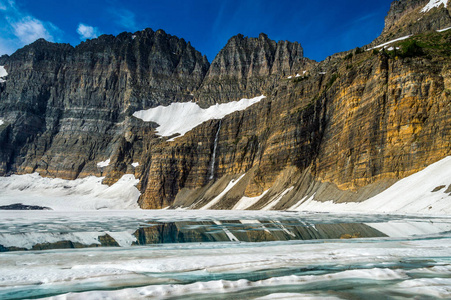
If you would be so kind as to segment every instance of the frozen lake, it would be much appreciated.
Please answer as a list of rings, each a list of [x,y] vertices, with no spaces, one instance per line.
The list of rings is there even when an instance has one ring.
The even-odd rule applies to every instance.
[[[409,299],[414,296],[431,299],[451,298],[451,217],[435,217],[396,215],[361,215],[290,212],[234,211],[105,211],[82,211],[74,212],[1,210],[0,218],[0,299],[46,298],[69,299],[313,299]]]

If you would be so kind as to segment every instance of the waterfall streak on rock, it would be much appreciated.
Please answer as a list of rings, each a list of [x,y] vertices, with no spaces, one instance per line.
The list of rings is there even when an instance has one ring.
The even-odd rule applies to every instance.
[[[222,123],[222,119],[221,121],[220,119],[218,129],[215,136],[214,145],[211,161],[210,168],[210,173],[209,180],[212,180],[214,177],[215,162],[217,146],[219,135]]]

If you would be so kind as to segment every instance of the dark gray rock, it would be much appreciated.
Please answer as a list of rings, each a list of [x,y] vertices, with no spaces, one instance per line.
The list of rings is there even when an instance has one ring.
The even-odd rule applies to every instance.
[[[233,101],[245,97],[251,98],[264,93],[273,88],[279,80],[303,71],[307,67],[313,62],[303,56],[303,50],[300,44],[296,42],[281,41],[277,42],[269,39],[267,35],[262,33],[258,38],[245,37],[240,34],[231,38],[226,45],[214,59],[198,93],[196,94],[196,98],[201,106],[208,106],[217,103]]]

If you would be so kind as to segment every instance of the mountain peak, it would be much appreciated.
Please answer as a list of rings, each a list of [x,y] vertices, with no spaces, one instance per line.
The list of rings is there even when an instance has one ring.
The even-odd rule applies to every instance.
[[[201,90],[205,106],[211,105],[216,102],[227,102],[233,99],[239,99],[243,97],[251,97],[254,95],[261,94],[265,88],[264,86],[270,81],[261,79],[270,77],[277,80],[302,71],[306,63],[311,62],[303,57],[303,50],[299,42],[278,41],[271,40],[265,33],[260,33],[258,37],[246,37],[241,34],[232,37],[212,62]],[[225,82],[219,91],[217,87],[211,88],[213,82]]]
[[[438,30],[449,27],[451,26],[450,6],[448,4],[448,0],[397,0],[392,2],[390,9],[385,19],[385,26],[383,31],[379,37],[373,43],[381,43],[401,37],[420,33],[432,30]]]

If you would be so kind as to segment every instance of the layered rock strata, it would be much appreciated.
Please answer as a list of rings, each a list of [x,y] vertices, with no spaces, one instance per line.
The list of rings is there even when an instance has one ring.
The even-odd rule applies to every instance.
[[[451,78],[449,47],[451,31],[437,32],[428,30],[446,26],[448,7],[440,6],[423,13],[423,20],[413,21],[428,1],[394,1],[386,22],[386,28],[376,43],[405,34],[421,33],[408,40],[398,42],[393,50],[352,51],[337,54],[319,63],[304,58],[301,46],[297,43],[272,41],[263,33],[258,38],[232,37],[211,64],[186,42],[161,31],[146,30],[141,32],[101,37],[75,47],[39,41],[18,51],[10,57],[2,56],[0,62],[8,72],[5,82],[0,83],[0,141],[0,174],[38,172],[42,175],[73,179],[89,175],[106,176],[105,183],[113,183],[125,173],[131,173],[141,180],[138,186],[142,194],[139,202],[142,208],[186,207],[195,208],[231,209],[247,196],[250,209],[289,209],[303,199],[346,201],[361,201],[378,193],[400,178],[407,176],[450,154]],[[212,119],[201,124],[181,137],[160,137],[155,130],[158,124],[143,121],[132,116],[135,111],[176,102],[196,101],[201,107],[262,95],[267,97],[245,110],[230,114],[220,120]],[[109,159],[109,164],[97,164]]]

